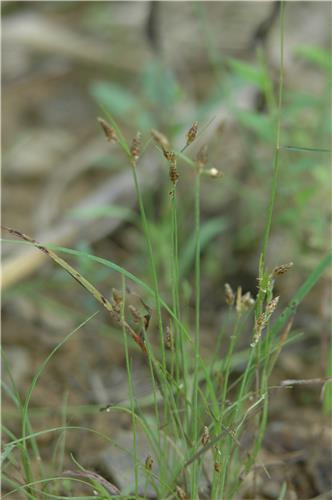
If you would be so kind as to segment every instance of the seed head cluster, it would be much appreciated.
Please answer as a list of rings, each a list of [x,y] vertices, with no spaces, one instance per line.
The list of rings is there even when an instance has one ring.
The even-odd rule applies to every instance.
[[[174,351],[174,341],[173,334],[170,327],[168,326],[166,326],[166,330],[165,343],[166,348],[172,352]]]
[[[170,153],[169,168],[169,175],[170,179],[174,186],[176,184],[179,178],[179,175],[177,171],[177,167],[176,158],[174,153]]]
[[[136,136],[133,138],[130,150],[130,151],[135,164],[136,163],[140,155],[141,141],[141,133],[139,132],[137,132]]]
[[[169,151],[170,147],[170,145],[169,141],[165,135],[158,131],[154,129],[152,129],[151,132],[151,134],[154,139],[157,143],[162,148],[164,152],[167,151]]]
[[[201,438],[201,442],[204,447],[210,440],[210,437],[209,430],[207,426],[204,426],[203,433]]]
[[[225,301],[227,305],[232,306],[234,305],[235,297],[235,295],[231,287],[227,282],[225,285]]]
[[[140,314],[136,307],[132,306],[134,305],[129,305],[129,310],[133,318],[133,320],[135,323],[140,324],[142,321],[142,314]]]
[[[116,289],[112,289],[112,300],[111,302],[116,313],[120,313],[122,302],[123,304],[123,297],[122,293],[118,290]]]
[[[177,496],[179,499],[180,500],[188,500],[188,498],[184,490],[180,486],[176,486],[176,490]]]
[[[251,347],[254,347],[259,341],[261,337],[263,331],[267,325],[270,319],[278,304],[279,300],[279,296],[278,296],[274,298],[266,305],[266,306],[264,311],[259,315],[255,323],[254,336],[252,344],[251,342]]]
[[[250,292],[246,292],[246,293],[242,295],[242,288],[243,287],[239,286],[236,293],[236,297],[230,286],[230,290],[227,292],[229,296],[229,301],[231,297],[231,293],[234,295],[235,307],[238,314],[241,314],[251,308],[255,302]]]
[[[273,276],[277,276],[285,274],[290,268],[294,265],[293,262],[289,262],[289,263],[278,266],[273,269],[272,274]]]
[[[214,465],[214,469],[217,473],[221,472],[221,464],[219,462],[215,462]]]
[[[186,137],[187,141],[186,143],[186,147],[190,145],[195,139],[197,135],[198,129],[198,123],[196,120],[192,125],[188,132]]]
[[[115,130],[107,121],[102,118],[98,117],[97,120],[101,126],[103,130],[107,140],[110,142],[116,142],[117,140],[117,138]]]
[[[145,466],[146,470],[151,470],[153,465],[153,461],[154,462],[151,456],[149,455],[148,455],[145,461]]]

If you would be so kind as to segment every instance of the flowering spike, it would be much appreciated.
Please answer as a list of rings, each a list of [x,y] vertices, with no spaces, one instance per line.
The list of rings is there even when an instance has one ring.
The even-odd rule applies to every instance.
[[[207,426],[204,426],[203,435],[202,433],[201,442],[204,447],[210,440],[210,437],[209,430]]]
[[[133,139],[130,150],[134,163],[136,163],[140,155],[141,139],[141,133],[139,132],[138,131],[136,135]]]
[[[153,465],[153,461],[154,462],[151,456],[149,455],[148,455],[145,461],[145,466],[146,470],[151,470]]]
[[[186,137],[187,141],[186,143],[186,147],[190,145],[195,139],[197,135],[198,129],[198,123],[196,120],[192,125],[188,132]]]
[[[274,276],[276,276],[281,275],[285,273],[293,266],[293,262],[289,262],[289,263],[278,266],[273,269],[272,274]]]
[[[129,305],[129,309],[135,323],[140,324],[142,321],[142,316],[138,311],[133,305]]]
[[[173,334],[169,326],[166,326],[166,331],[165,344],[166,348],[172,352],[174,352],[174,341]]]
[[[176,158],[174,153],[172,152],[170,153],[168,153],[169,169],[169,173],[170,179],[174,186],[176,184],[179,178],[179,174],[178,174],[176,166],[177,166],[176,162]]]
[[[188,498],[185,492],[180,486],[176,486],[176,492],[179,499],[180,500],[188,500]]]
[[[214,469],[218,474],[221,470],[221,464],[219,462],[215,462],[214,465]]]
[[[227,305],[232,306],[233,306],[235,299],[235,295],[231,287],[227,282],[225,285],[225,300]]]
[[[255,326],[253,342],[250,344],[252,348],[253,347],[258,343],[261,337],[262,333],[264,329],[267,325],[270,319],[278,304],[279,300],[279,296],[278,296],[274,298],[266,305],[266,306],[264,311],[259,315],[255,323]]]
[[[102,118],[98,117],[97,120],[101,126],[103,130],[106,137],[107,141],[112,142],[116,142],[117,140],[117,138],[115,130],[107,121]]]
[[[170,145],[169,141],[165,135],[158,131],[154,129],[152,129],[151,132],[151,134],[155,141],[160,145],[163,150],[163,151],[167,151],[170,149]]]

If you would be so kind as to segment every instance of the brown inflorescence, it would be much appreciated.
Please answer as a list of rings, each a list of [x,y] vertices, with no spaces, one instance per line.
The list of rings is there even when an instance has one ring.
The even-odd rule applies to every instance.
[[[201,442],[204,447],[210,440],[210,437],[209,430],[207,426],[204,426],[203,433],[201,438]]]
[[[180,500],[188,500],[188,498],[185,492],[180,486],[176,486],[176,491],[177,495]]]
[[[166,330],[165,343],[166,348],[172,352],[174,351],[174,343],[173,334],[170,327],[168,326],[166,326]]]
[[[214,465],[214,469],[218,474],[221,470],[221,464],[219,462],[215,462]]]
[[[235,295],[231,287],[227,282],[225,285],[225,300],[227,305],[232,306],[234,305],[235,297]]]
[[[111,142],[116,142],[117,140],[117,138],[115,130],[107,121],[100,117],[98,117],[97,120],[101,126],[108,141]]]
[[[257,344],[261,337],[263,331],[271,317],[277,306],[279,301],[279,297],[278,296],[274,298],[266,305],[266,306],[264,311],[259,315],[255,323],[254,336],[252,344],[251,342],[251,347],[253,347]]]
[[[165,135],[158,131],[154,129],[152,129],[151,132],[151,134],[154,139],[164,151],[169,151],[170,147],[170,145],[169,141]]]
[[[177,167],[176,158],[174,152],[168,152],[168,158],[167,158],[169,162],[169,175],[170,179],[174,186],[176,184],[179,178],[179,175],[177,171]]]
[[[198,129],[198,123],[196,120],[192,125],[187,134],[186,139],[187,139],[186,146],[190,145],[195,139],[197,135]]]
[[[273,269],[272,274],[273,276],[277,276],[281,275],[285,273],[294,265],[293,262],[289,262],[289,263],[278,266]]]
[[[137,309],[133,305],[129,305],[129,310],[133,318],[134,322],[139,324],[142,323],[142,316]]]
[[[250,292],[246,292],[243,296],[242,293],[242,287],[238,287],[236,297],[236,310],[239,315],[243,312],[247,311],[255,302]]]
[[[141,142],[141,133],[139,132],[137,132],[136,136],[133,138],[130,150],[130,151],[135,164],[139,158],[140,154]]]
[[[151,470],[153,465],[153,461],[154,462],[151,456],[149,455],[148,455],[145,461],[145,466],[146,470]]]
[[[250,292],[246,292],[242,297],[242,305],[244,309],[244,310],[248,310],[250,307],[254,305],[255,301],[252,297]]]

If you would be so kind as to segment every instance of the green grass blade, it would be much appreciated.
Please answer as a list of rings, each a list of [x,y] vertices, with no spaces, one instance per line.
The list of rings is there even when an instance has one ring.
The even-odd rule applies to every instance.
[[[145,282],[130,272],[109,260],[81,251],[50,244],[46,248],[51,248],[57,251],[78,257],[82,257],[101,264],[121,274],[142,288],[150,295],[154,297],[156,292]],[[191,338],[187,330],[164,300],[160,296],[160,302],[162,306],[170,315],[174,321],[178,324],[187,340],[191,342]],[[3,242],[21,244],[24,242],[8,239],[2,239]],[[77,275],[82,276],[77,272],[67,263],[65,270],[68,266]],[[35,243],[31,238],[25,242],[27,243],[35,245]],[[17,232],[16,234],[21,238],[21,233]],[[70,275],[73,273],[68,271]]]
[[[332,151],[331,149],[321,148],[317,148],[303,147],[295,146],[283,145],[279,147],[284,150],[299,152],[305,152],[324,153],[331,153]]]

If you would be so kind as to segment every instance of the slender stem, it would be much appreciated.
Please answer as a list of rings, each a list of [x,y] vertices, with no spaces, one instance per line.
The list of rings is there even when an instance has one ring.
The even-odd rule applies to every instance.
[[[274,208],[277,191],[280,166],[279,160],[281,127],[281,117],[283,98],[284,74],[284,18],[285,4],[283,0],[281,3],[280,16],[280,62],[279,81],[278,102],[276,116],[276,142],[273,173],[272,185],[267,214],[267,219],[264,232],[262,251],[260,261],[260,271],[259,276],[262,277],[265,267],[265,263],[268,243],[271,229],[273,212]]]
[[[187,396],[188,366],[187,357],[185,349],[185,340],[182,331],[178,326],[181,321],[180,293],[179,288],[180,283],[179,276],[178,236],[178,222],[177,207],[176,188],[174,186],[171,192],[172,202],[172,225],[172,258],[171,262],[172,274],[172,284],[173,306],[174,312],[179,322],[179,323],[174,323],[174,335],[176,342],[175,346],[176,364],[176,376],[178,385],[183,384],[184,404],[187,409]],[[187,412],[185,410],[185,416],[187,416]]]
[[[125,353],[125,357],[127,373],[128,385],[128,393],[130,402],[132,418],[133,442],[134,464],[134,475],[135,491],[135,495],[138,496],[138,470],[137,447],[136,420],[135,417],[135,403],[133,386],[132,375],[133,375],[131,361],[129,357],[128,340],[127,334],[124,326],[124,322],[125,296],[126,290],[125,283],[125,279],[126,278],[122,277],[122,291],[123,301],[121,305],[121,315],[123,327],[122,326],[123,333]]]
[[[192,414],[193,428],[193,443],[196,447],[198,438],[198,415],[198,375],[200,360],[200,179],[200,170],[198,169],[196,174],[195,183],[195,330],[194,353],[194,371],[193,394],[193,410]],[[199,461],[196,461],[193,466],[192,489],[192,498],[196,498],[198,493],[198,483]]]
[[[162,355],[162,366],[165,374],[166,372],[166,359],[164,343],[163,327],[161,311],[161,305],[158,281],[155,261],[152,247],[149,228],[144,206],[143,200],[139,184],[135,165],[132,169],[136,192],[137,197],[146,241],[149,257],[154,290],[155,301],[156,305],[157,315],[160,337],[160,344]]]

